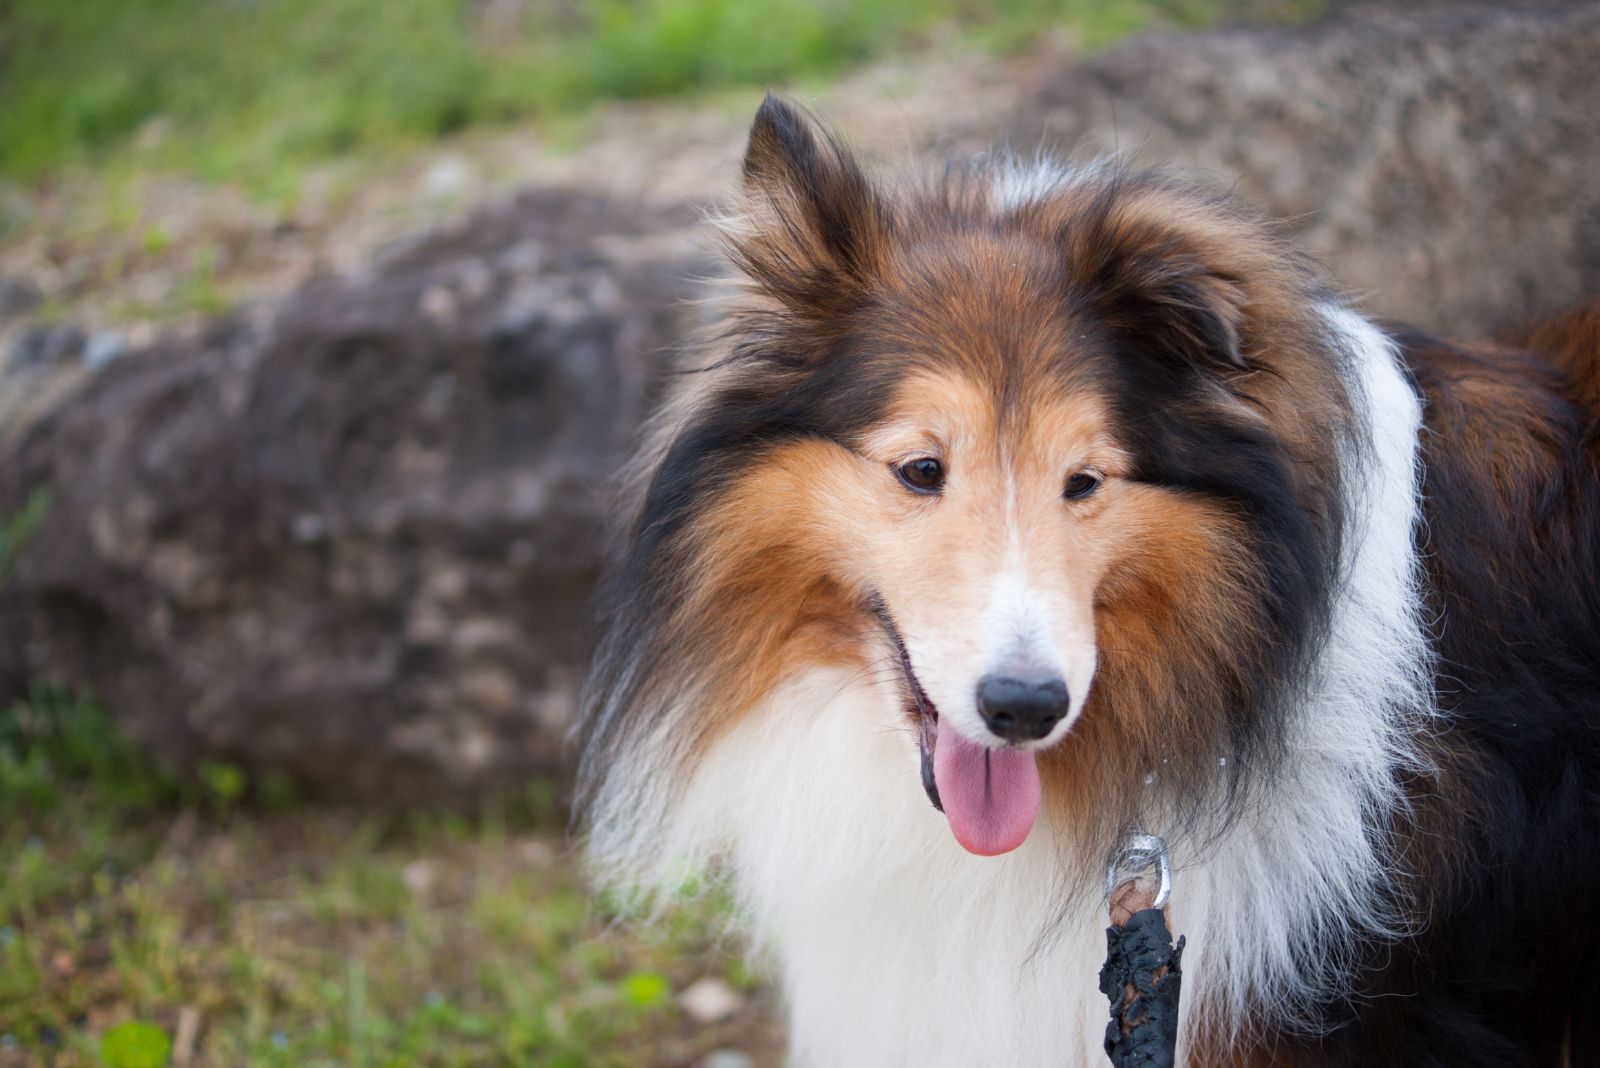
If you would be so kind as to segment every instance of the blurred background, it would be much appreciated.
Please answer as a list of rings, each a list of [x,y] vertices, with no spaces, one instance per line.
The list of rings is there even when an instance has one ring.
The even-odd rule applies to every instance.
[[[605,486],[658,390],[662,357],[693,330],[695,280],[717,269],[702,213],[733,186],[745,129],[765,87],[780,87],[834,119],[874,161],[1043,145],[1072,156],[1111,152],[1199,174],[1278,215],[1373,311],[1457,335],[1482,337],[1600,289],[1600,4],[1591,1],[1344,3],[1305,0],[6,0],[0,3],[0,1066],[769,1065],[784,1042],[771,991],[724,931],[714,890],[649,931],[616,922],[613,908],[586,895],[565,830],[569,727],[584,649],[583,606],[599,567]]]

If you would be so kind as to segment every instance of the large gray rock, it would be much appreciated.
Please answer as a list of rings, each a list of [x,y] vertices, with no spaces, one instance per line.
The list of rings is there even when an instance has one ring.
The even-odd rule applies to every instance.
[[[1151,35],[1111,53],[1042,76],[1009,129],[1011,144],[1028,145],[1041,139],[1075,152],[1124,152],[1140,163],[1178,164],[1205,172],[1280,217],[1376,312],[1462,337],[1498,331],[1600,291],[1600,3],[1559,3],[1360,5],[1303,28],[1243,28],[1190,36]]]
[[[310,284],[274,309],[224,319],[202,337],[121,357],[0,456],[0,517],[14,514],[39,486],[49,486],[50,505],[0,590],[0,701],[42,679],[93,689],[133,737],[180,764],[205,756],[289,772],[314,790],[348,796],[423,797],[503,786],[530,773],[557,771],[577,677],[583,605],[596,574],[602,492],[646,408],[652,356],[679,328],[687,216],[645,218],[580,194],[540,193],[486,213],[458,232],[427,237],[390,254],[363,280]]]

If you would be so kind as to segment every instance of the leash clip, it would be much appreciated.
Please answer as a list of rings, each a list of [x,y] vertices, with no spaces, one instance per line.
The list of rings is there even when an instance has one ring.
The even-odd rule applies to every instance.
[[[1105,895],[1109,899],[1118,886],[1154,870],[1158,879],[1156,896],[1149,908],[1162,909],[1169,899],[1171,887],[1171,863],[1166,843],[1161,837],[1151,834],[1135,833],[1129,835],[1108,866]]]

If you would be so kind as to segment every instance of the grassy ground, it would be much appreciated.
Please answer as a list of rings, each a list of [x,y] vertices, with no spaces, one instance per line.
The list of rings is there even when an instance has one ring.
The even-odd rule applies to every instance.
[[[778,1044],[762,988],[719,938],[719,910],[713,903],[687,909],[650,936],[621,928],[583,893],[544,789],[471,818],[434,812],[382,818],[297,806],[281,784],[249,784],[235,768],[213,764],[191,781],[164,774],[119,742],[92,705],[47,694],[0,716],[0,1066],[266,1066],[689,1065],[718,1049],[738,1050],[768,1064]],[[726,1021],[697,1025],[675,1001],[689,984],[709,978],[726,985],[743,1005]]]
[[[1065,33],[1085,47],[1100,47],[1152,22],[1191,27],[1240,10],[1309,8],[1307,0],[878,0],[428,0],[71,0],[14,0],[0,11],[0,173],[38,179],[71,164],[159,166],[218,180],[244,179],[267,191],[293,184],[294,169],[312,160],[536,114],[565,112],[600,100],[659,95],[715,86],[778,83],[831,70],[956,29],[1001,49],[1046,33]]]
[[[1027,55],[1060,57],[1107,45],[1145,26],[1188,28],[1230,18],[1305,19],[1323,7],[1320,0],[591,0],[0,0],[0,292],[27,290],[29,322],[131,329],[136,347],[159,326],[194,322],[246,300],[283,291],[323,268],[343,269],[401,233],[439,222],[454,206],[534,179],[543,163],[606,137],[617,100],[669,97],[710,112],[735,99],[743,122],[766,85],[811,95],[855,69],[907,64],[955,74],[940,62],[954,56],[993,72]],[[12,343],[0,316],[0,353]]]

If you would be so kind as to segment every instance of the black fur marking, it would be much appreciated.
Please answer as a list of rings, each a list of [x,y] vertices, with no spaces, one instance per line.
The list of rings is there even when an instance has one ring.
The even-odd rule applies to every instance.
[[[809,437],[847,443],[880,415],[892,382],[891,369],[840,344],[829,358],[808,361],[804,370],[787,358],[791,349],[781,344],[750,347],[740,358],[746,369],[740,380],[708,401],[673,441],[649,485],[619,568],[603,584],[595,604],[604,631],[586,688],[585,763],[579,775],[589,790],[598,784],[600,768],[592,762],[604,758],[626,729],[622,716],[641,704],[649,686],[665,682],[664,673],[683,657],[667,647],[660,632],[684,594],[681,581],[695,548],[683,543],[682,532],[731,479],[776,445]]]
[[[1242,313],[1226,295],[1236,289],[1234,280],[1215,274],[1173,238],[1130,248],[1117,220],[1119,207],[1132,194],[1164,183],[1158,175],[1121,171],[1102,184],[1093,199],[1057,239],[1063,247],[1076,250],[1072,300],[1118,334],[1136,338],[1146,354],[1164,357],[1169,370],[1244,370],[1248,365],[1239,328]]]
[[[1133,452],[1133,479],[1218,501],[1245,519],[1252,541],[1248,547],[1264,587],[1248,607],[1254,622],[1241,630],[1240,641],[1255,645],[1238,649],[1224,702],[1232,720],[1233,741],[1241,757],[1269,756],[1283,703],[1295,699],[1304,680],[1303,672],[1325,640],[1332,593],[1338,578],[1344,511],[1335,483],[1313,500],[1281,443],[1264,429],[1207,402],[1204,395],[1216,387],[1204,381],[1205,371],[1176,375],[1165,361],[1139,349],[1133,341],[1118,339],[1115,357],[1106,361],[1105,373],[1120,439]]]

